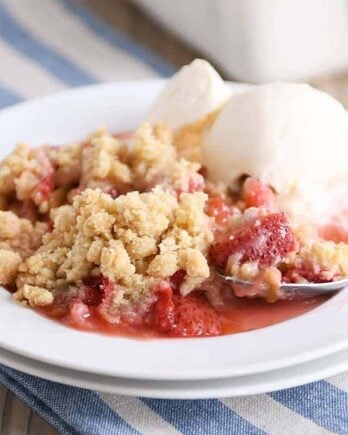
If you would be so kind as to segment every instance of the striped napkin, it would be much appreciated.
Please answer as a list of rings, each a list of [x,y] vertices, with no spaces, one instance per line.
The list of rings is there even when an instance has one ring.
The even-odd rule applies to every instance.
[[[190,434],[322,434],[333,433],[348,434],[348,373],[304,386],[268,394],[239,398],[216,400],[163,400],[127,397],[107,394],[70,387],[33,377],[0,365],[0,381],[63,434],[175,434],[179,433]],[[76,86],[105,81],[135,78],[147,78],[172,75],[174,69],[157,56],[107,26],[72,0],[0,0],[0,107],[5,107],[25,99],[50,93]]]

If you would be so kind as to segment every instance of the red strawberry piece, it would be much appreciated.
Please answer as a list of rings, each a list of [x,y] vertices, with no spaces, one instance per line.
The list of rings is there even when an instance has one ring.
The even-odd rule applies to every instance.
[[[240,254],[240,262],[241,264],[247,261],[258,261],[261,267],[267,267],[275,264],[286,254],[296,249],[296,240],[293,232],[284,213],[274,213],[259,217],[235,229],[229,233],[221,233],[217,238],[211,249],[211,258],[214,265],[220,269],[225,269],[228,258],[233,254]]]
[[[277,209],[276,204],[276,200],[275,195],[271,188],[265,184],[258,180],[250,177],[251,178],[247,178],[243,186],[242,196],[247,208],[248,207],[259,207],[266,208],[270,211],[274,211]]]
[[[91,320],[91,315],[89,307],[80,300],[76,299],[76,300],[71,301],[70,307],[70,311],[68,315],[68,322],[73,326],[80,328],[86,329],[90,329],[94,327]]]
[[[46,223],[47,223],[47,232],[49,232],[49,233],[53,231],[54,227],[54,222],[50,219],[48,219]]]
[[[188,186],[188,193],[190,193],[199,192],[204,190],[204,177],[199,174],[197,174],[195,178],[191,178],[189,181]]]
[[[190,193],[201,192],[203,191],[205,186],[205,182],[203,177],[201,174],[197,173],[194,177],[192,177],[184,183],[179,187],[175,188],[175,192],[179,198],[182,193]]]
[[[206,213],[211,217],[215,218],[215,222],[220,225],[222,225],[226,224],[232,215],[232,210],[221,197],[212,197],[208,199],[206,207]]]
[[[185,270],[179,270],[173,274],[170,278],[170,282],[174,291],[177,292],[179,291],[180,286],[182,283],[186,275],[186,274]]]
[[[104,296],[104,286],[103,282],[104,278],[100,276],[96,277],[91,276],[83,280],[83,282],[80,293],[80,298],[86,305],[91,306],[97,306],[101,303]]]
[[[52,174],[42,178],[37,185],[32,195],[34,202],[38,205],[45,201],[49,199],[50,196],[54,189],[54,174]]]
[[[215,336],[220,335],[221,331],[220,322],[217,314],[214,310],[203,298],[194,296],[188,296],[184,297],[179,295],[174,295],[173,298],[175,309],[175,321],[174,326],[170,332],[170,336],[181,337]]]
[[[88,329],[93,328],[93,317],[91,314],[91,310],[98,305],[98,309],[102,306],[105,299],[110,292],[111,283],[107,278],[100,276],[95,277],[91,276],[83,280],[78,297],[74,297],[69,304],[69,312],[66,318],[67,322],[73,326]]]
[[[119,191],[115,188],[111,188],[106,192],[114,199],[115,199],[120,195]]]
[[[170,336],[179,337],[215,336],[220,334],[220,321],[215,311],[203,298],[196,296],[188,296],[174,295],[171,287],[167,282],[162,282],[155,291],[157,299],[146,322],[151,325],[157,330]]]
[[[174,326],[175,316],[174,312],[173,293],[172,287],[166,281],[162,281],[156,288],[154,292],[155,293],[156,301],[152,307],[148,316],[145,322],[157,330],[161,332],[167,332],[171,331]]]
[[[333,218],[332,222],[329,223],[319,229],[319,236],[325,240],[333,241],[336,243],[345,242],[343,243],[348,243],[348,232],[347,228],[345,224],[348,217],[345,212],[342,218],[344,215],[343,222],[341,219]]]

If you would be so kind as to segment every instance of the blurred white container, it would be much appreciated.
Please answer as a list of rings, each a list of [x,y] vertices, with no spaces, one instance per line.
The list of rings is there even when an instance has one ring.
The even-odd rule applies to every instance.
[[[324,74],[340,72],[348,67],[348,0],[134,0],[173,32],[198,49],[226,71],[231,76],[240,80],[252,82],[262,82],[274,80],[303,80]]]

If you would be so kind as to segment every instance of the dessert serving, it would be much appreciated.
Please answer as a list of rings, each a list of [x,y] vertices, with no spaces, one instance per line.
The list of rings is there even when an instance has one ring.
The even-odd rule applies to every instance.
[[[251,87],[233,95],[213,68],[205,61],[197,60],[177,73],[165,86],[146,115],[143,123],[132,132],[110,132],[101,128],[79,143],[68,145],[43,145],[37,149],[21,143],[0,164],[0,284],[8,289],[17,301],[67,325],[77,328],[129,336],[192,337],[214,336],[266,326],[308,311],[325,300],[319,298],[303,301],[291,300],[281,290],[281,283],[332,282],[348,275],[347,181],[348,173],[345,167],[346,147],[348,143],[348,120],[344,108],[329,96],[302,84],[276,83]],[[249,286],[227,283],[220,274],[251,282]]]

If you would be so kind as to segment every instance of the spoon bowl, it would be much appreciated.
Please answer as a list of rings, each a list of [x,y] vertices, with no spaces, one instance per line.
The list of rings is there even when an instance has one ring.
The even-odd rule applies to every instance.
[[[329,294],[343,289],[348,286],[348,277],[339,280],[330,282],[314,283],[282,283],[280,289],[282,295],[282,299],[299,299],[310,298]],[[253,282],[241,280],[237,278],[231,276],[218,273],[219,277],[231,284],[237,284],[243,286],[251,286]]]

